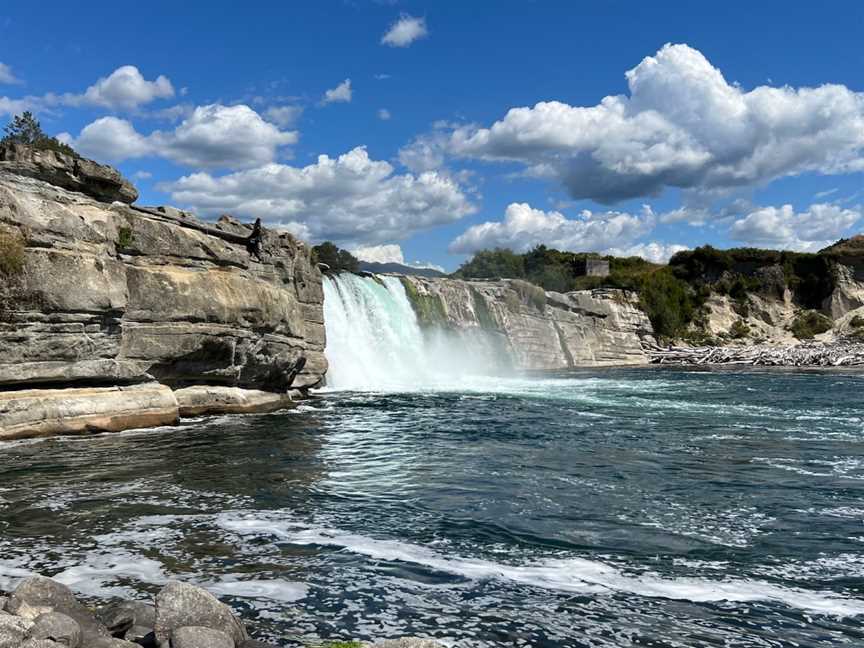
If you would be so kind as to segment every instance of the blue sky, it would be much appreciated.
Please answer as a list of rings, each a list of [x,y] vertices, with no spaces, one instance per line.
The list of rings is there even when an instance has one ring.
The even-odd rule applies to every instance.
[[[286,228],[314,242],[329,238],[370,258],[428,262],[452,270],[476,249],[501,245],[523,250],[537,243],[568,249],[635,253],[661,260],[679,248],[705,243],[813,249],[860,230],[864,161],[863,4],[855,2],[810,3],[766,2],[434,2],[186,3],[123,3],[109,2],[6,3],[0,9],[0,121],[26,108],[36,111],[47,131],[60,135],[86,154],[117,166],[138,184],[141,204],[176,204],[210,218],[224,212]]]

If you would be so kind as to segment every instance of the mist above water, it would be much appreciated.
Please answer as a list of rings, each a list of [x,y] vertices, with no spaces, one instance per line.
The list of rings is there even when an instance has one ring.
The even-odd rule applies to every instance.
[[[327,339],[326,355],[329,363],[327,387],[338,390],[390,391],[406,391],[453,388],[484,376],[504,375],[510,360],[489,333],[481,330],[457,331],[443,329],[425,330],[421,327],[404,287],[398,278],[389,276],[361,277],[350,273],[324,278],[324,310]]]

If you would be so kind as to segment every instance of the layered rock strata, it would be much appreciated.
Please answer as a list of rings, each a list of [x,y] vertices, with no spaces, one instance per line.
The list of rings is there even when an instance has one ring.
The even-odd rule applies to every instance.
[[[578,367],[645,364],[649,360],[643,349],[643,340],[653,341],[650,321],[638,305],[638,298],[634,293],[611,289],[563,293],[546,292],[536,286],[517,280],[478,281],[410,276],[401,278],[422,325],[443,326],[462,331],[483,330],[498,337],[517,370],[552,370]]]
[[[128,204],[138,193],[112,169],[52,152],[32,152],[16,147],[0,151],[0,308],[0,389],[6,390],[0,408],[0,436],[14,425],[15,436],[26,434],[27,423],[19,411],[38,397],[32,389],[50,390],[39,403],[49,417],[69,407],[70,431],[123,429],[141,422],[125,413],[143,391],[126,389],[129,385],[147,384],[157,393],[156,383],[175,389],[198,385],[219,386],[275,393],[283,404],[289,387],[299,394],[320,383],[326,371],[322,278],[308,247],[288,234],[263,230],[259,246],[244,245],[253,228],[226,216],[210,225],[174,208],[139,208]],[[83,392],[60,394],[56,391],[95,388],[89,412]],[[18,246],[23,253],[23,265],[3,264],[3,256],[12,259]],[[114,402],[123,410],[112,419],[102,404]],[[51,424],[34,425],[32,434],[47,434]]]

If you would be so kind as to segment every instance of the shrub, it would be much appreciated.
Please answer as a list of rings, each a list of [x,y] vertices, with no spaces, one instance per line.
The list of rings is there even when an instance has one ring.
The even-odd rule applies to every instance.
[[[24,270],[25,256],[25,246],[23,238],[17,231],[11,231],[0,228],[0,274],[5,278],[13,277],[19,275]]]
[[[864,316],[856,315],[851,318],[850,322],[850,326],[854,328],[860,328],[864,327]]]
[[[134,236],[133,232],[131,228],[126,226],[121,226],[118,230],[118,238],[117,245],[121,248],[127,248],[131,246],[134,241]]]
[[[816,335],[823,333],[831,329],[833,325],[831,319],[820,313],[810,309],[799,314],[792,323],[789,329],[797,339],[811,339]]]
[[[650,319],[656,336],[660,338],[672,338],[680,336],[698,312],[702,304],[700,297],[683,281],[676,277],[671,268],[662,268],[651,273],[643,279],[640,291],[640,304]]]
[[[744,321],[740,319],[734,322],[729,331],[729,335],[734,339],[741,339],[746,338],[750,336],[750,328]]]

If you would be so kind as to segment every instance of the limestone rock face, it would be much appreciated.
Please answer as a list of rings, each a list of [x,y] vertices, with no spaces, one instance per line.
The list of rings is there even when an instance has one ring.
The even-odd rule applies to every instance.
[[[864,307],[864,277],[860,276],[852,266],[838,264],[836,268],[837,278],[837,284],[835,289],[825,302],[822,310],[833,319],[840,320],[853,311]]]
[[[429,310],[440,313],[443,325],[462,331],[483,330],[496,336],[507,349],[515,368],[529,370],[552,370],[583,366],[646,364],[648,359],[642,348],[641,339],[652,335],[652,327],[646,315],[639,307],[636,295],[620,290],[577,291],[565,294],[546,292],[535,286],[515,280],[484,281],[410,276],[402,278],[407,284],[409,297],[436,304]]]
[[[118,201],[131,204],[139,197],[135,187],[114,168],[83,158],[78,158],[52,150],[38,150],[26,145],[16,144],[0,145],[0,169],[49,182],[50,184],[86,194],[99,200],[109,202]]]
[[[181,389],[174,392],[179,406],[181,416],[185,417],[198,416],[206,414],[254,413],[272,412],[293,407],[296,405],[289,394],[267,392],[256,390],[249,390],[233,387],[200,385]]]
[[[82,434],[94,432],[114,432],[134,428],[177,424],[179,417],[177,401],[169,387],[155,383],[146,383],[141,385],[58,389],[15,390],[0,393],[0,441],[21,438],[45,436]]]
[[[116,202],[109,204],[84,194],[85,188],[30,169],[60,164],[59,154],[39,151],[26,160],[0,161],[0,228],[18,234],[26,245],[24,270],[0,287],[0,386],[130,384],[154,380],[175,387],[197,384],[215,384],[282,392],[286,374],[301,355],[308,361],[292,387],[303,389],[318,384],[325,372],[322,275],[311,259],[310,249],[289,235],[265,230],[259,257],[252,255],[243,243],[252,228],[226,216],[212,225],[177,210],[138,208]],[[121,196],[101,193],[100,197],[114,200]],[[104,186],[113,177],[106,171]]]

